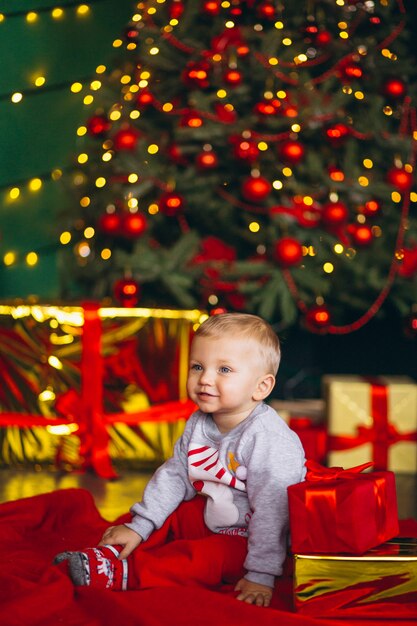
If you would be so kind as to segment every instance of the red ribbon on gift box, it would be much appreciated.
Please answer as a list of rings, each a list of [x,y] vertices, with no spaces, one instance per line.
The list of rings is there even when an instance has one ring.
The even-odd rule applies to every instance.
[[[373,447],[373,462],[376,470],[386,470],[388,467],[388,452],[390,446],[401,441],[417,442],[417,431],[412,431],[404,433],[400,433],[394,425],[388,422],[388,387],[380,382],[377,378],[371,377],[365,377],[362,379],[370,384],[371,402],[371,415],[374,423],[370,426],[357,425],[355,434],[350,436],[344,435],[330,435],[328,439],[329,449],[334,451],[345,450],[357,447],[366,443],[371,443]]]
[[[374,462],[368,462],[345,470],[343,467],[325,467],[316,462],[308,459],[305,464],[307,470],[306,475],[306,480],[311,481],[328,481],[328,480],[357,478],[359,473],[373,466]]]

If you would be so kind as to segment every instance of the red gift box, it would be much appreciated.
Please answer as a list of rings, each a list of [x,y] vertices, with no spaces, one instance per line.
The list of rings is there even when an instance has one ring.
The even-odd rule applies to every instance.
[[[328,438],[326,426],[324,424],[316,423],[309,417],[290,417],[289,424],[290,428],[299,436],[304,449],[306,458],[321,463],[325,463],[328,447]]]
[[[346,470],[340,467],[326,468],[313,461],[306,461],[307,472],[306,481],[288,487],[290,523],[291,549],[293,553],[362,554],[374,547],[397,536],[399,531],[395,479],[394,473],[390,471],[360,473],[373,465],[368,463]]]

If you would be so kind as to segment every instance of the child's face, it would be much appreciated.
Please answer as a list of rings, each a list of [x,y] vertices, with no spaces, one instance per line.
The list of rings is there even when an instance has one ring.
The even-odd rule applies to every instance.
[[[214,418],[219,417],[236,418],[241,419],[249,414],[260,399],[258,392],[262,381],[267,377],[256,341],[248,338],[230,338],[226,337],[216,338],[198,336],[193,339],[190,356],[190,366],[187,385],[187,390],[190,397],[199,407],[203,411],[212,414]]]

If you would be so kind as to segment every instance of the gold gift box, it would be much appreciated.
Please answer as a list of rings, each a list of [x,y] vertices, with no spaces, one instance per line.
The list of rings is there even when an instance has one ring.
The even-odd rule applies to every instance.
[[[100,335],[94,339],[100,347],[89,348],[85,339],[88,315],[86,306],[20,303],[0,303],[0,374],[2,381],[0,397],[0,467],[17,467],[32,465],[38,470],[45,467],[71,469],[87,463],[80,453],[82,447],[79,410],[84,389],[100,389],[100,406],[93,412],[108,435],[105,456],[123,466],[145,468],[157,466],[170,456],[175,442],[182,432],[189,413],[174,420],[172,404],[183,403],[186,409],[186,384],[189,346],[193,330],[207,315],[199,310],[180,310],[112,307],[97,306],[96,315],[100,325]],[[146,417],[150,408],[160,408],[166,412],[159,419]],[[88,423],[84,436],[91,448],[98,438],[90,435],[93,430]],[[73,394],[72,403],[58,404]],[[86,356],[90,366],[83,365]]]
[[[323,392],[326,400],[329,441],[328,466],[350,467],[374,460],[374,445],[379,438],[374,436],[376,424],[375,418],[372,414],[372,385],[369,379],[354,375],[332,375],[323,376]],[[415,438],[417,427],[417,382],[407,376],[376,376],[379,384],[387,386],[387,423],[386,428],[387,466],[378,468],[403,473],[417,473],[417,442]],[[335,439],[358,438],[357,444],[339,448],[332,447]],[[369,429],[368,437],[364,438],[360,436],[361,429]]]
[[[318,617],[335,618],[417,618],[417,538],[396,538],[377,547],[360,556],[351,555],[294,554],[294,602],[296,611],[302,614]]]

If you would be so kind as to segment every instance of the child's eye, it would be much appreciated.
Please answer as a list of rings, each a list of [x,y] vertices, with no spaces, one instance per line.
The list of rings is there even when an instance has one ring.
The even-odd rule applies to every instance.
[[[230,368],[226,366],[223,366],[219,368],[219,371],[222,373],[227,373],[231,372],[231,369]]]
[[[196,371],[200,371],[202,370],[202,366],[198,364],[192,364],[191,367],[192,370]]]

